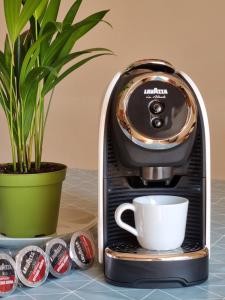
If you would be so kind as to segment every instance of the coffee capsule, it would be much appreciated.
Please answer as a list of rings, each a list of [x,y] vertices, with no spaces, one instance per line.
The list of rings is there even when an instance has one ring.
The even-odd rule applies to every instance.
[[[8,296],[10,294],[15,290],[18,284],[18,280],[16,272],[16,268],[14,260],[13,261],[12,257],[5,253],[0,253],[0,297]]]
[[[72,264],[72,262],[70,257],[68,248],[66,243],[63,239],[57,238],[55,238],[46,243],[46,254],[48,255],[49,259],[50,266],[49,270],[51,274],[55,277],[61,277],[65,275],[70,271]]]
[[[95,249],[93,239],[90,233],[80,231],[73,234],[70,241],[70,256],[73,261],[74,262],[76,267],[82,269],[86,269],[90,267],[94,262],[95,253]]]
[[[44,283],[48,275],[49,271],[49,262],[48,257],[46,254],[40,247],[36,246],[28,246],[20,250],[16,256],[16,269],[18,277],[22,283],[26,286],[31,287],[35,287],[39,286],[43,283]]]

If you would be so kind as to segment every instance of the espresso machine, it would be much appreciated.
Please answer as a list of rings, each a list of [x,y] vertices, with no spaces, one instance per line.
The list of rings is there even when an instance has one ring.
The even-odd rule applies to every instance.
[[[109,85],[103,102],[100,121],[99,142],[99,163],[98,236],[99,262],[103,264],[106,281],[114,285],[138,288],[156,288],[183,287],[197,284],[206,280],[208,276],[208,263],[210,248],[210,141],[208,121],[205,106],[201,95],[197,87],[190,77],[184,73],[176,70],[174,66],[165,61],[156,59],[147,59],[138,61],[132,64],[122,72],[117,73]],[[135,236],[117,226],[114,215],[116,208],[121,204],[126,202],[131,203],[134,198],[146,195],[171,195],[184,197],[189,200],[189,204],[184,242],[180,248],[168,251],[152,251],[141,248]],[[122,216],[123,221],[134,227],[134,214],[130,211],[125,211]]]

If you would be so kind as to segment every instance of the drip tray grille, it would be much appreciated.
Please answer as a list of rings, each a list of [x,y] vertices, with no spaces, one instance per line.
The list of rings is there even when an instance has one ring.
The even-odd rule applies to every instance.
[[[130,243],[124,243],[122,242],[118,243],[114,243],[106,248],[105,251],[106,256],[117,259],[125,260],[152,261],[168,261],[181,260],[196,259],[208,256],[208,249],[204,247],[204,248],[197,242],[189,241],[191,242],[186,242],[179,248],[173,250],[167,251],[152,251],[141,248],[139,245]]]

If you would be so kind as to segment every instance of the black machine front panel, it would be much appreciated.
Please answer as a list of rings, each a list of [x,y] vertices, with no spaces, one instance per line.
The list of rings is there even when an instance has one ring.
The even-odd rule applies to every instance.
[[[122,165],[119,158],[116,154],[116,148],[115,141],[112,137],[112,125],[108,122],[106,126],[105,148],[104,191],[104,247],[109,246],[112,244],[125,241],[127,242],[138,243],[136,239],[133,235],[117,226],[114,217],[115,210],[121,203],[130,202],[136,197],[141,196],[155,194],[175,195],[185,197],[189,199],[189,205],[187,222],[185,239],[184,243],[197,243],[201,246],[205,246],[205,205],[205,176],[203,150],[203,132],[201,116],[199,113],[195,139],[193,148],[189,159],[184,165],[176,170],[176,174],[168,186],[163,182],[150,183],[150,186],[145,186],[140,179],[140,168],[128,168]],[[125,211],[122,217],[125,222],[134,226],[134,217],[132,211]],[[110,118],[110,108],[108,118]]]
[[[202,149],[201,144],[202,142],[200,132],[202,128],[198,128],[197,138],[196,139],[191,157],[186,167],[187,169],[187,175],[179,177],[172,186],[160,186],[160,183],[154,187],[151,188],[143,186],[139,180],[138,171],[136,174],[131,170],[125,170],[118,162],[114,153],[112,142],[110,136],[110,129],[108,129],[108,144],[107,148],[108,166],[108,178],[104,178],[106,196],[107,202],[104,203],[105,209],[105,246],[109,245],[115,242],[126,241],[136,241],[135,237],[126,231],[117,226],[114,217],[115,210],[121,203],[130,202],[136,197],[153,194],[164,194],[181,196],[189,199],[189,206],[187,223],[185,241],[187,242],[191,241],[200,243],[204,246],[205,242],[205,236],[204,232],[205,224],[205,214],[203,213],[205,208],[204,198],[205,192],[205,179],[202,175]],[[134,219],[133,214],[130,210],[123,213],[123,220],[131,225],[134,225]],[[123,175],[127,172],[127,176]]]

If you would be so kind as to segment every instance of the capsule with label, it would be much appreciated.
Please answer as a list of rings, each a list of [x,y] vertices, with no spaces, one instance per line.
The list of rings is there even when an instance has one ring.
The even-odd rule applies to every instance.
[[[28,287],[35,287],[39,286],[45,282],[49,273],[49,260],[47,255],[40,247],[36,246],[28,246],[20,250],[16,256],[16,269],[18,277],[22,284],[23,284]]]
[[[49,270],[52,276],[59,278],[69,273],[71,269],[72,263],[69,253],[69,251],[66,243],[63,239],[59,238],[55,238],[46,243],[46,254],[47,254],[49,258],[50,266]]]
[[[80,231],[73,234],[70,240],[70,256],[76,267],[82,269],[86,269],[92,266],[94,262],[95,254],[95,248],[93,239],[90,233]]]
[[[15,262],[11,256],[5,253],[0,253],[0,297],[4,297],[9,295],[14,292],[18,284],[18,278],[16,272],[16,267]]]

